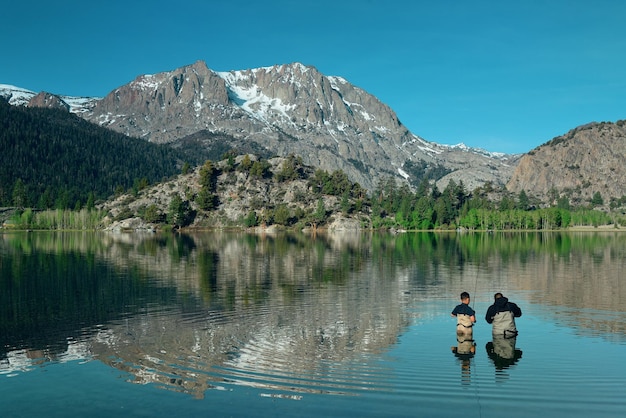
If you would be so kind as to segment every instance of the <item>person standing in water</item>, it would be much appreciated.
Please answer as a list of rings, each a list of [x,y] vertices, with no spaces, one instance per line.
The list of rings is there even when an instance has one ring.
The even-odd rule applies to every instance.
[[[473,339],[473,326],[476,321],[475,312],[469,305],[470,301],[470,296],[468,292],[461,292],[460,297],[461,303],[455,307],[451,313],[451,317],[456,317],[457,321],[456,333],[457,337],[457,346],[451,347],[453,353],[459,360],[461,364],[461,376],[463,385],[470,383],[470,376],[471,360],[474,356],[476,351],[476,345]]]
[[[521,316],[522,312],[518,305],[508,300],[503,294],[498,292],[494,296],[494,304],[489,307],[486,313],[485,319],[490,324],[492,324],[492,334],[495,336],[502,336],[506,338],[515,337],[518,333],[515,322],[515,318]]]
[[[457,305],[451,313],[451,317],[452,316],[457,318],[457,334],[459,335],[471,333],[473,331],[472,328],[476,321],[475,316],[475,311],[469,306],[470,300],[470,296],[468,292],[462,292],[460,295],[461,304]]]

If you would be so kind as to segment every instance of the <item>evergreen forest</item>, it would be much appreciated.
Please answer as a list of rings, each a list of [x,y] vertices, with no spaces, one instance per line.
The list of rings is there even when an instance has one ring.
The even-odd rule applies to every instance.
[[[106,199],[117,193],[161,181],[179,172],[182,164],[182,153],[166,145],[158,145],[124,135],[88,122],[64,110],[13,106],[0,99],[0,201],[0,206],[30,207],[40,209],[79,209],[100,199]]]

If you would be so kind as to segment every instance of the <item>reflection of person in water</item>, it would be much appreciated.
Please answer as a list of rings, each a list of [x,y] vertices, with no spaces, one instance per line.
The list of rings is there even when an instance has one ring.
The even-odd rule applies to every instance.
[[[457,335],[471,334],[473,325],[476,321],[475,316],[475,311],[469,306],[470,300],[470,296],[468,292],[462,292],[460,295],[461,304],[457,305],[451,313],[451,317],[452,316],[457,318]]]
[[[522,351],[516,348],[516,337],[506,337],[498,335],[499,336],[493,335],[493,341],[486,343],[486,349],[488,357],[492,360],[497,370],[501,370],[506,369],[515,364],[522,356]]]
[[[485,319],[490,324],[492,324],[492,332],[493,336],[513,337],[518,334],[514,318],[522,316],[522,310],[514,303],[510,301],[500,293],[496,293],[494,296],[494,304],[489,307],[486,313]]]
[[[474,356],[476,351],[476,346],[475,342],[472,338],[471,331],[469,334],[461,335],[457,335],[457,346],[450,347],[456,358],[459,359],[461,366],[461,377],[462,383],[466,384],[470,382],[471,366],[471,360]]]

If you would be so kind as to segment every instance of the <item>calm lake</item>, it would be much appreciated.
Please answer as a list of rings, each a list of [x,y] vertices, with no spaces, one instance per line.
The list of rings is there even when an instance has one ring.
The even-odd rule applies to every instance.
[[[236,233],[206,233],[191,235],[162,235],[33,232],[0,234],[0,414],[4,417],[106,417],[305,416],[414,417],[626,417],[626,232],[437,234],[433,233],[256,236]],[[494,342],[484,315],[496,292],[501,292],[522,308],[517,339]],[[463,291],[469,291],[478,319],[471,341],[457,341],[456,320],[449,315]]]

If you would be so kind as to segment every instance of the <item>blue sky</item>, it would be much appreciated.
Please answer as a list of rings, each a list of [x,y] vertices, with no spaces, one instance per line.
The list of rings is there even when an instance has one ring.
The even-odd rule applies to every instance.
[[[2,5],[0,31],[0,82],[32,90],[77,96],[102,96],[140,75],[171,70],[203,59],[212,70],[221,71],[244,69],[295,62],[312,65],[326,75],[341,76],[379,98],[396,112],[401,121],[414,133],[430,141],[446,144],[464,143],[471,146],[508,153],[526,152],[577,126],[593,121],[615,121],[626,117],[626,2],[619,0],[554,0],[546,1],[416,0],[216,1],[208,0],[160,1],[110,0],[106,2],[25,0]]]

